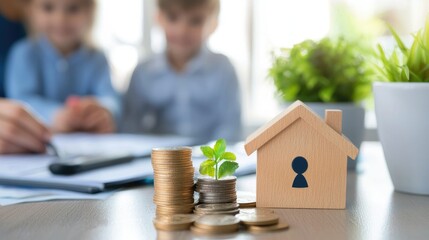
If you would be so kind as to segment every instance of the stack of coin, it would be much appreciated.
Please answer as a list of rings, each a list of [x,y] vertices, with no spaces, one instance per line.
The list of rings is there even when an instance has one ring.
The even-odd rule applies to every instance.
[[[204,215],[196,220],[193,227],[191,227],[191,231],[197,234],[218,234],[233,233],[238,231],[240,225],[240,220],[234,216],[226,215]]]
[[[236,188],[236,177],[229,177],[217,180],[211,178],[203,177],[199,177],[198,180],[196,190],[199,194],[199,203],[217,204],[220,203],[235,203],[237,199]]]
[[[194,206],[194,178],[194,170],[191,158],[192,152],[191,148],[185,147],[179,147],[175,148],[154,148],[152,151],[152,164],[154,172],[154,187],[155,191],[153,199],[157,207],[156,211],[157,215],[167,215],[192,213]]]
[[[198,217],[197,215],[191,214],[175,214],[177,215],[165,216],[159,216],[154,219],[153,222],[156,229],[166,231],[174,231],[185,230],[189,230],[193,223]]]
[[[239,213],[239,204],[237,203],[224,203],[222,204],[200,204],[195,207],[194,213],[198,215],[235,215]]]

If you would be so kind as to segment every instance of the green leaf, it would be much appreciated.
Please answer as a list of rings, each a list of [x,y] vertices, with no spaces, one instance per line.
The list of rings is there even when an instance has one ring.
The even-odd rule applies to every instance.
[[[388,27],[396,42],[400,50],[405,54],[409,53],[407,48],[397,33],[393,28],[392,26],[388,24]]]
[[[231,161],[235,161],[236,159],[236,157],[234,153],[230,152],[226,152],[222,155],[221,159],[229,160]]]
[[[215,161],[211,159],[208,159],[206,160],[200,164],[200,166],[199,170],[200,174],[212,177],[214,177],[215,173],[215,166],[216,162]]]
[[[296,44],[291,48],[282,49],[273,54],[273,63],[268,73],[273,82],[279,96],[285,101],[291,101],[300,100],[306,102],[356,102],[368,97],[372,91],[361,91],[370,87],[375,76],[373,69],[374,68],[364,56],[371,55],[372,53],[368,46],[364,47],[359,41],[348,41],[343,38],[334,39],[330,38],[324,38],[319,41],[307,40],[300,43]],[[398,71],[394,66],[389,66],[388,70],[382,71],[380,75],[395,73]],[[368,87],[359,87],[365,85]]]
[[[228,161],[224,161],[219,168],[218,173],[218,177],[219,179],[224,177],[233,175],[238,168],[239,166],[237,162]]]
[[[207,146],[201,146],[200,148],[201,150],[204,155],[205,156],[210,159],[213,159],[214,157],[214,151],[211,147]]]
[[[383,77],[385,80],[393,82],[429,82],[429,72],[427,72],[429,63],[429,18],[424,27],[418,31],[413,35],[414,39],[410,47],[407,47],[393,28],[389,26],[389,28],[396,43],[396,48],[388,58],[383,49],[379,45],[379,53],[378,58],[379,62],[377,68],[379,75]]]
[[[216,159],[218,159],[222,156],[226,149],[226,143],[225,139],[218,139],[215,144],[214,149],[214,153],[216,157]]]

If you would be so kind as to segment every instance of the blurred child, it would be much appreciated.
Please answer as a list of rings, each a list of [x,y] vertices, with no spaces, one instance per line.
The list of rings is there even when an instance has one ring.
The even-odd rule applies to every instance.
[[[6,73],[6,92],[9,97],[22,101],[29,105],[42,120],[57,132],[63,132],[82,131],[100,133],[112,132],[115,128],[114,116],[118,115],[119,107],[117,95],[111,84],[109,67],[104,55],[87,44],[86,39],[90,32],[95,10],[95,0],[29,0],[28,10],[31,29],[36,33],[33,37],[22,41],[15,45],[11,52]]]
[[[241,114],[239,86],[235,71],[228,58],[223,55],[211,52],[206,45],[206,41],[216,28],[219,11],[219,0],[158,0],[159,11],[158,18],[160,26],[164,29],[167,43],[166,51],[147,60],[136,67],[126,96],[125,109],[124,130],[128,132],[147,132],[161,134],[175,134],[192,137],[202,142],[222,137],[231,140],[238,140],[241,127]]]

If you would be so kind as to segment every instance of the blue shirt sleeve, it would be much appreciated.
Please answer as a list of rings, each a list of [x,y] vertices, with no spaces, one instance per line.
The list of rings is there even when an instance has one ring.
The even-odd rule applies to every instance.
[[[41,75],[37,65],[38,59],[37,55],[30,46],[32,42],[26,41],[15,45],[10,53],[6,71],[6,75],[5,79],[6,83],[6,89],[7,97],[20,101],[29,105],[31,110],[44,122],[49,125],[51,125],[56,111],[58,111],[63,105],[61,102],[50,100],[43,97],[43,91],[40,76]]]
[[[230,61],[225,57],[223,68],[223,75],[220,79],[222,84],[221,85],[222,93],[218,104],[219,120],[215,130],[213,134],[212,139],[224,138],[229,141],[237,141],[241,140],[242,123],[241,118],[241,97],[239,84],[237,76],[234,68]]]
[[[102,106],[109,110],[113,116],[118,122],[120,115],[121,110],[120,103],[120,98],[119,96],[113,87],[112,84],[109,65],[103,53],[97,53],[96,59],[94,75],[92,79],[94,83],[93,88],[93,93]]]
[[[144,114],[144,106],[145,104],[140,92],[141,86],[141,81],[144,77],[141,68],[140,63],[135,69],[132,76],[128,89],[125,94],[123,98],[123,113],[121,129],[122,132],[132,133],[139,132],[143,132],[141,121]]]
[[[4,82],[5,74],[6,62],[9,51],[15,42],[25,37],[25,30],[23,24],[19,22],[10,21],[0,14],[0,72],[0,97],[5,97],[5,93],[4,89],[5,81]]]

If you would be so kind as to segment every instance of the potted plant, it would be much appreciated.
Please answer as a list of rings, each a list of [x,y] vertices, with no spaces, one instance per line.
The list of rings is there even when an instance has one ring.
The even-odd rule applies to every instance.
[[[212,204],[223,203],[231,203],[236,202],[237,197],[236,192],[236,177],[233,176],[239,165],[236,161],[236,157],[234,153],[226,151],[226,141],[223,139],[218,139],[213,148],[209,146],[202,146],[201,151],[207,159],[200,164],[199,171],[202,176],[198,178],[196,191],[199,192],[199,203],[208,203]]]
[[[360,147],[364,134],[364,129],[365,110],[360,102],[370,95],[373,73],[372,69],[362,56],[359,45],[349,42],[342,38],[335,39],[325,38],[317,42],[312,40],[307,40],[296,45],[289,49],[281,49],[280,53],[274,55],[273,64],[269,73],[282,100],[288,104],[297,100],[303,101],[320,116],[324,117],[325,109],[339,109],[343,111],[343,131],[356,146]],[[352,169],[356,168],[356,162],[349,160],[348,167]]]
[[[396,191],[418,194],[429,194],[428,174],[429,170],[429,66],[429,22],[426,22],[426,26],[415,34],[411,47],[407,47],[394,30],[390,28],[396,43],[395,49],[390,55],[386,54],[382,47],[378,46],[379,54],[378,69],[382,82],[374,83],[373,88],[374,92],[376,116],[379,136],[383,149],[390,175]]]

